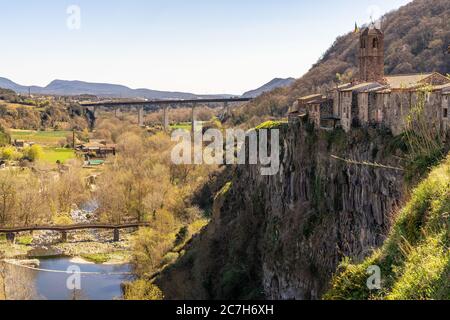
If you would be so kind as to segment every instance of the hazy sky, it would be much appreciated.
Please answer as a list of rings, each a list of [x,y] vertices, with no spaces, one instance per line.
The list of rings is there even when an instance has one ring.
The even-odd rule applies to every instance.
[[[375,15],[389,11],[409,2],[409,0],[205,0],[68,0],[0,0],[0,75],[24,85],[34,84],[44,86],[54,79],[78,80],[124,84],[133,88],[144,88],[202,93],[226,93],[239,94],[259,86],[275,77],[299,77],[309,69],[333,42],[337,36],[352,30],[355,22],[361,24],[370,21],[370,11],[375,11]],[[76,29],[76,20],[66,11],[71,4],[80,7],[80,29]]]

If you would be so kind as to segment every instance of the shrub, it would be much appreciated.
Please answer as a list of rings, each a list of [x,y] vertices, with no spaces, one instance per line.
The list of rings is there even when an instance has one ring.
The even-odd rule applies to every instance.
[[[8,147],[0,148],[0,158],[4,160],[17,160],[21,158],[22,156],[23,155],[14,148],[15,147],[9,146]]]
[[[174,241],[174,246],[177,246],[183,243],[187,238],[189,233],[188,228],[189,227],[183,226],[179,231],[176,236],[175,243]]]
[[[127,300],[163,300],[164,296],[161,290],[155,285],[150,282],[141,279],[125,285],[124,292],[124,298]]]
[[[34,162],[42,158],[44,153],[42,147],[39,145],[32,145],[34,146],[24,148],[23,155],[24,158],[32,162]]]

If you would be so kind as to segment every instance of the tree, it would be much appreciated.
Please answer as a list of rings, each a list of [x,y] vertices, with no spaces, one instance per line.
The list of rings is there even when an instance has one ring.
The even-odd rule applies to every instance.
[[[43,150],[43,148],[39,145],[34,144],[33,146],[24,148],[23,153],[23,158],[32,162],[34,162],[42,158],[44,153]]]
[[[5,226],[11,224],[14,216],[13,212],[15,207],[17,203],[17,191],[15,187],[15,183],[16,173],[9,171],[0,171],[0,225]]]

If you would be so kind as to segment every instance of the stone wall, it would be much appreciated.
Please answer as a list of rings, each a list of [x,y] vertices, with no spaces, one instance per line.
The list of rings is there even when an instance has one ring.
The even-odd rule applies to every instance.
[[[341,92],[339,93],[340,97],[340,102],[341,106],[340,108],[341,112],[342,112],[340,116],[341,120],[341,125],[345,132],[349,132],[351,130],[352,118],[351,114],[353,97],[352,96],[352,92]]]
[[[367,92],[353,93],[353,98],[351,92],[339,92],[342,113],[341,116],[341,124],[345,132],[349,132],[354,124],[358,124],[364,126],[371,124],[376,124],[381,125],[391,130],[394,135],[398,135],[404,132],[407,122],[407,118],[411,112],[411,108],[418,104],[420,93],[416,91],[411,91],[407,92],[401,91],[393,91],[389,93],[379,92]],[[429,126],[438,132],[448,130],[449,118],[444,119],[444,108],[448,108],[449,99],[448,94],[444,95],[439,91],[435,91],[430,93],[426,94],[424,107],[426,119]],[[334,113],[339,108],[334,105]]]

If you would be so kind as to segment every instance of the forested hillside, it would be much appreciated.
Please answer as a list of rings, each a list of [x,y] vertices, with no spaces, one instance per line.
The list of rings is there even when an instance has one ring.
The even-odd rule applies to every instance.
[[[450,45],[450,0],[416,0],[383,17],[382,28],[385,34],[385,74],[415,73],[435,71],[445,74],[450,73],[450,56],[447,52],[448,45]],[[247,122],[246,126],[253,126],[272,116],[276,117],[284,116],[294,99],[306,94],[324,91],[332,86],[336,85],[338,73],[342,81],[348,80],[357,74],[357,50],[359,35],[353,31],[337,38],[335,42],[311,69],[301,78],[288,88],[277,89],[269,93],[264,94],[254,101],[235,111],[233,118],[229,120],[230,124],[240,124]]]

